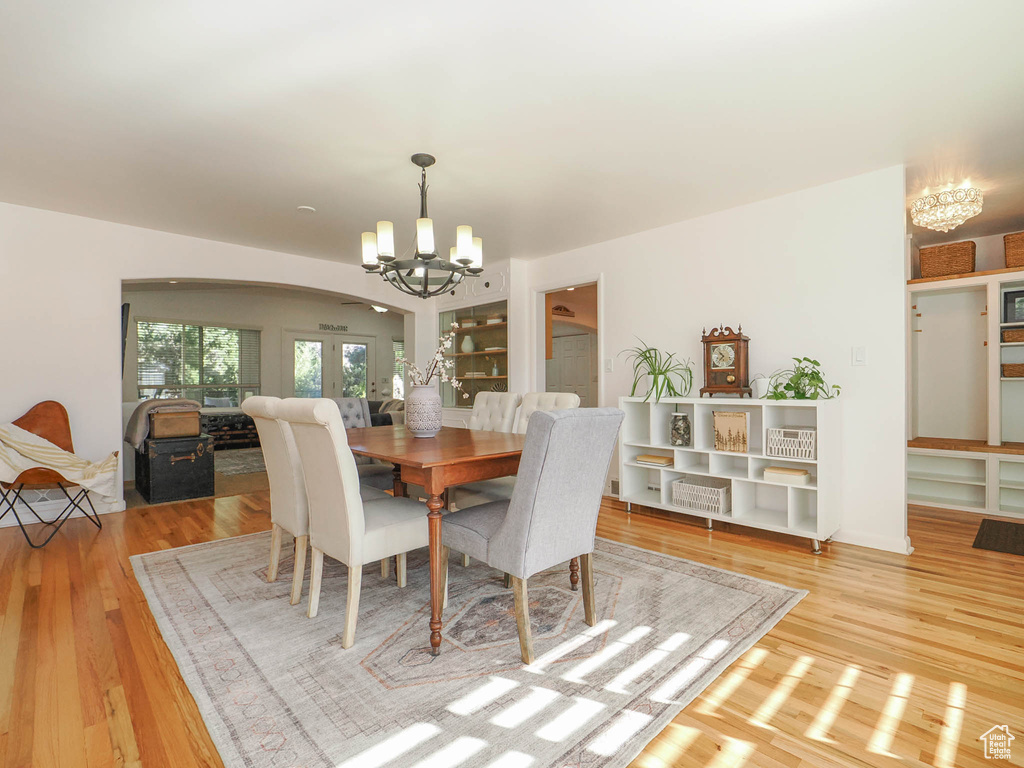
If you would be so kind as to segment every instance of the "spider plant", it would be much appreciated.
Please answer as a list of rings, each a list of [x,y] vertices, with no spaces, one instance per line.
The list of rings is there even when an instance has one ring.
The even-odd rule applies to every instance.
[[[830,385],[824,378],[820,368],[820,362],[807,357],[793,358],[795,365],[791,368],[773,373],[769,379],[767,392],[764,398],[774,400],[797,399],[831,399],[839,396],[842,388],[838,385]]]
[[[638,337],[639,345],[624,351],[628,360],[632,363],[634,376],[630,396],[635,396],[641,381],[645,376],[650,376],[650,387],[644,399],[646,403],[653,393],[656,403],[662,396],[673,397],[684,397],[689,395],[693,382],[692,361],[688,359],[684,362],[675,358],[675,353],[666,354],[656,348],[649,346]]]

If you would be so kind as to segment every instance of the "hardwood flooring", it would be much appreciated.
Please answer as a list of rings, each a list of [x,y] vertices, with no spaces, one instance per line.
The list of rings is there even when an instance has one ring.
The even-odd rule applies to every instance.
[[[1016,736],[1015,759],[1001,764],[1024,765],[1024,558],[970,548],[981,517],[967,513],[911,508],[910,533],[917,551],[908,557],[838,544],[823,544],[823,555],[811,556],[806,540],[751,535],[741,528],[705,531],[701,520],[625,511],[609,501],[602,510],[598,534],[610,538],[810,590],[810,595],[676,718],[633,764],[637,768],[755,766],[990,766],[978,737],[995,725],[1007,725]],[[72,520],[44,551],[30,551],[16,529],[0,529],[0,766],[27,768],[122,766],[221,766],[220,761],[131,572],[129,555],[270,529],[267,492],[142,508],[104,516],[102,532],[84,520]]]

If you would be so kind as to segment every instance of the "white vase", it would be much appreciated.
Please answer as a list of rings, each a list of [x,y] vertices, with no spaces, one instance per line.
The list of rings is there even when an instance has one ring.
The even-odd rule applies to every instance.
[[[442,426],[442,403],[441,398],[436,388],[432,383],[425,385],[413,385],[406,399],[405,410],[405,427],[417,438],[427,438],[435,436],[440,430]]]
[[[467,334],[464,338],[461,345],[461,351],[464,353],[472,353],[475,349],[475,345],[471,335]]]

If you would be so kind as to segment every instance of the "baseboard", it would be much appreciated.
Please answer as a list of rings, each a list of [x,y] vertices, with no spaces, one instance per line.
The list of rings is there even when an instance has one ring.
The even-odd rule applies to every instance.
[[[67,500],[58,500],[33,503],[33,507],[45,520],[52,520],[66,508]],[[124,500],[105,502],[93,497],[93,504],[98,514],[107,514],[124,511],[126,507]],[[38,524],[33,515],[19,503],[18,511],[26,525],[31,520],[33,524]],[[0,527],[8,527],[17,525],[17,521],[12,514],[8,513],[0,520]],[[84,517],[82,513],[76,510],[72,513],[71,518]],[[7,509],[5,504],[3,509]]]
[[[886,551],[904,555],[909,555],[914,551],[909,536],[893,538],[864,533],[846,532],[840,530],[831,539],[836,542]]]

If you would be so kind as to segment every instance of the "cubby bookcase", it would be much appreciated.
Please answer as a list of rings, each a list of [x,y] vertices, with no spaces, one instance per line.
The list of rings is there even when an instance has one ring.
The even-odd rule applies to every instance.
[[[625,397],[618,402],[626,415],[620,432],[619,469],[619,497],[628,507],[635,504],[706,519],[710,529],[715,519],[746,526],[809,538],[817,554],[820,541],[830,538],[838,529],[841,498],[841,406],[839,400],[803,401],[776,401],[727,398],[663,398],[658,402],[644,402],[642,398]],[[672,483],[688,475],[710,476],[730,483],[731,508],[722,514],[708,513],[672,504]],[[815,459],[784,458],[765,455],[769,427],[815,427],[817,444]],[[748,452],[741,453],[714,450],[713,411],[744,411],[749,413]],[[791,485],[764,480],[766,467],[801,468],[811,473],[808,485]],[[669,437],[672,413],[686,413],[691,423],[691,447],[671,446]],[[637,457],[646,454],[672,458],[672,465],[657,467],[637,463]],[[1024,474],[1021,475],[1020,503],[1024,506]]]

